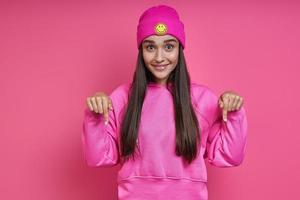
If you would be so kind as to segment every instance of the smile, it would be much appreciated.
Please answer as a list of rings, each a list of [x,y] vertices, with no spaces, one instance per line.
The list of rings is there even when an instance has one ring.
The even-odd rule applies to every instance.
[[[169,64],[165,65],[153,65],[155,69],[159,71],[163,71]]]

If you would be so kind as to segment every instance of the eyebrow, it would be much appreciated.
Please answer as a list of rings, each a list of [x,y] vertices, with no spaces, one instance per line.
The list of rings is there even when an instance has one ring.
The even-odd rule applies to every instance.
[[[169,40],[165,40],[164,43],[171,42],[178,42],[174,39],[167,39]],[[144,43],[156,43],[152,40],[144,40],[143,44]]]

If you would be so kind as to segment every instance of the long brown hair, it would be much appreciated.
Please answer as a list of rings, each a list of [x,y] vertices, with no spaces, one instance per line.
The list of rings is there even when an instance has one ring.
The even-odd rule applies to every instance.
[[[201,140],[201,136],[197,118],[191,102],[190,89],[190,77],[187,68],[182,46],[180,44],[179,47],[178,64],[170,74],[167,81],[168,90],[172,93],[174,105],[175,114],[174,118],[176,126],[176,147],[175,152],[177,156],[182,156],[189,163],[193,161],[196,157],[198,152],[197,146]],[[135,72],[128,96],[128,102],[121,126],[120,148],[121,160],[126,161],[131,157],[135,160],[135,147],[137,146],[140,152],[139,146],[137,144],[138,132],[140,121],[142,107],[148,83],[154,81],[152,74],[144,64],[142,44],[139,49]],[[169,87],[169,83],[172,83],[174,87]]]

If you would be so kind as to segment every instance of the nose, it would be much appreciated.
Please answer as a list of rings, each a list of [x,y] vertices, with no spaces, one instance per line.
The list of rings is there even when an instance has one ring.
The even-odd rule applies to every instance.
[[[158,48],[155,55],[155,61],[158,63],[160,63],[164,61],[164,53],[162,49],[160,48]]]

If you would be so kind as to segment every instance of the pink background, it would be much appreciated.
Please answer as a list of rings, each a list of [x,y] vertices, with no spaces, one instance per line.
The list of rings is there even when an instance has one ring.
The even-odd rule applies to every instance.
[[[0,154],[1,158],[0,173],[0,199],[47,200],[106,200],[117,199],[117,190],[116,177],[119,166],[111,168],[88,168],[83,159],[80,136],[82,129],[83,110],[86,106],[86,97],[98,91],[110,92],[120,84],[131,81],[137,57],[136,40],[136,27],[138,19],[143,10],[153,5],[165,3],[177,9],[185,25],[186,31],[186,47],[185,54],[192,79],[207,85],[218,94],[227,90],[234,90],[244,97],[248,116],[249,132],[247,154],[241,166],[224,169],[211,166],[207,163],[209,180],[208,185],[210,200],[266,200],[299,199],[300,163],[299,125],[300,97],[299,93],[300,13],[300,3],[284,1],[243,1],[214,2],[200,1],[155,1],[147,2],[135,1],[103,2],[78,0],[70,1],[64,0],[55,2],[37,1],[0,3],[0,111]]]

